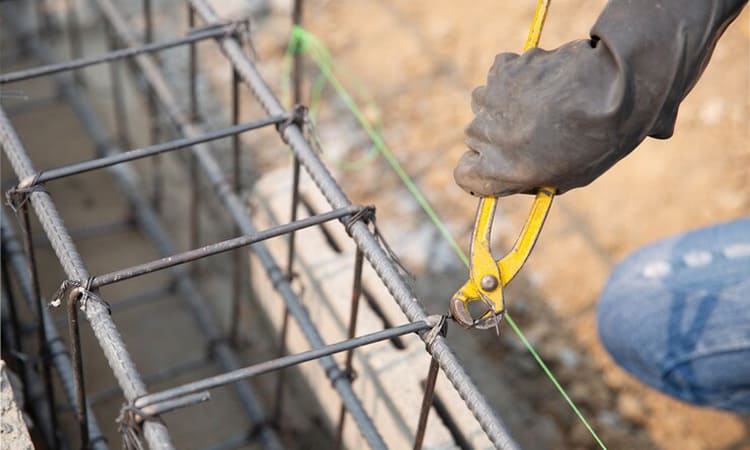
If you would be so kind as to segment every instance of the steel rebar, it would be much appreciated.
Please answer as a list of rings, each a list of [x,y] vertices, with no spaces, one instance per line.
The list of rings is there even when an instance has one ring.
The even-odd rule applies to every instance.
[[[437,336],[430,346],[433,357],[430,368],[437,375],[438,365],[444,369],[446,374],[495,445],[503,444],[503,448],[515,448],[515,444],[485,400],[480,396],[442,337]],[[356,242],[403,310],[410,321],[424,320],[425,312],[413,296],[370,230],[363,223],[354,223],[351,227]],[[303,165],[334,208],[352,207],[349,201],[306,142],[298,124],[290,124],[279,129],[294,151],[295,167],[299,172],[299,163]],[[214,160],[206,150],[207,146],[198,143],[194,149],[193,162],[204,171],[219,197],[230,212],[238,228],[245,234],[253,233],[254,229],[240,201],[236,191],[227,190],[227,183],[221,179]],[[299,321],[306,336],[314,348],[320,349],[322,342],[314,325],[310,326],[309,320],[291,288],[289,276],[292,272],[291,257],[286,278],[263,245],[259,245],[257,254],[293,316]],[[161,103],[167,116],[171,118],[183,134],[190,136],[199,132],[199,127],[193,127],[194,115],[186,120],[155,65],[150,58],[138,58],[137,63],[143,72],[148,83],[149,97]],[[217,39],[233,66],[233,73],[247,83],[268,112],[281,107],[253,65],[242,52],[237,53],[238,41],[226,34]],[[378,442],[376,435],[368,435],[367,422],[359,413],[356,400],[351,400],[348,393],[352,386],[329,374],[347,407],[354,409],[352,413],[371,445]],[[207,23],[215,22],[216,18],[203,0],[192,0],[192,4]],[[107,18],[117,28],[116,16],[112,15],[113,8],[108,0],[98,0],[105,10],[110,9]],[[326,372],[342,374],[334,362]],[[151,214],[148,209],[142,208],[139,214],[147,216]],[[176,278],[183,272],[173,268]],[[122,28],[116,32],[121,35],[128,29]],[[195,257],[201,258],[213,253],[208,252]],[[30,197],[35,198],[38,192],[30,192]],[[296,217],[296,205],[293,200],[293,210]],[[327,366],[325,357],[320,363]],[[149,222],[150,216],[140,221]],[[293,253],[293,237],[290,247]],[[172,264],[159,268],[171,268]],[[296,186],[293,195],[298,195]]]
[[[67,31],[69,35],[69,49],[72,59],[80,58],[83,52],[83,48],[79,30],[80,24],[78,19],[77,8],[76,10],[75,0],[66,0],[66,7],[67,11],[66,22]]]
[[[233,258],[232,289],[232,300],[229,333],[229,337],[230,341],[235,347],[239,348],[240,341],[239,336],[239,327],[241,316],[241,300],[243,288],[243,253],[239,251],[233,251]],[[236,195],[241,195],[242,184],[241,181],[241,144],[239,135],[232,135],[232,143],[233,187]],[[231,120],[232,125],[236,125],[239,121],[240,117],[240,106],[239,79],[237,73],[232,68],[231,105],[232,103]],[[236,235],[241,232],[235,224],[234,229]]]
[[[140,408],[170,400],[201,391],[211,389],[244,379],[258,376],[273,371],[282,369],[359,347],[390,339],[395,336],[401,336],[429,329],[436,325],[439,319],[435,317],[429,317],[425,320],[375,332],[316,348],[312,350],[267,361],[233,371],[206,378],[142,397],[135,402],[135,406]]]
[[[139,193],[134,174],[126,165],[111,166],[110,171],[131,205],[136,221],[152,241],[160,254],[165,256],[176,252],[170,240],[169,235],[164,231],[149,204]],[[239,366],[236,356],[226,344],[217,340],[220,336],[219,331],[212,320],[206,302],[185,272],[179,268],[174,268],[169,271],[174,275],[175,285],[179,293],[179,298],[183,299],[190,308],[197,322],[209,341],[217,341],[213,354],[225,370],[233,370]],[[95,111],[84,99],[73,83],[63,75],[58,75],[57,79],[62,92],[69,102],[85,131],[91,138],[98,150],[105,155],[118,152]],[[250,387],[243,383],[237,383],[235,387],[238,399],[251,420],[259,426],[258,437],[268,449],[279,449],[284,448],[272,427],[262,426],[266,421],[260,403]],[[145,437],[151,449],[171,448],[164,426],[156,421],[147,421],[143,424]],[[52,62],[51,51],[39,41],[32,41],[33,50],[42,62]],[[128,389],[123,389],[126,400],[132,400],[133,396]],[[119,368],[114,366],[114,374],[119,377]],[[101,440],[92,439],[92,443],[97,443]],[[70,382],[70,392],[74,390]],[[167,436],[166,442],[161,436]],[[122,345],[117,348],[125,350]],[[164,429],[163,435],[159,430]]]
[[[104,306],[96,302],[91,302],[86,309],[85,314],[102,349],[115,377],[122,388],[126,398],[133,399],[146,393],[145,387],[124,344],[121,337]],[[71,239],[49,194],[40,190],[32,190],[28,196],[39,220],[49,237],[51,244],[66,274],[70,279],[85,280],[89,277],[81,258]],[[33,167],[26,151],[1,106],[0,107],[0,141],[11,165],[19,179],[33,175],[37,172]],[[144,433],[152,449],[169,449],[173,448],[164,424],[154,421],[148,421],[144,426]],[[13,18],[3,21],[17,34],[29,34],[22,18],[17,12],[13,3],[2,4],[4,13]],[[42,60],[53,60],[48,49],[37,39],[31,38],[26,41],[33,52],[40,56]],[[69,77],[64,79],[68,82],[61,86],[64,92],[68,90],[69,97],[76,97],[75,86]]]
[[[263,243],[259,243],[253,246],[254,251],[278,291],[302,329],[304,335],[313,347],[320,347],[324,344],[317,328],[302,305],[272,256]],[[181,109],[175,95],[169,87],[161,71],[149,55],[142,54],[135,57],[135,61],[141,69],[142,73],[155,90],[167,115],[185,136],[192,136],[203,133],[199,127],[192,123],[189,118]],[[245,235],[255,233],[255,227],[248,216],[244,205],[227,184],[219,166],[206,147],[201,144],[193,147],[194,154],[198,157],[201,168],[212,185],[221,187],[214,190],[227,208],[232,218],[242,230]],[[372,448],[386,448],[383,440],[355,394],[348,379],[341,376],[341,371],[332,357],[324,357],[318,360],[344,401],[363,435]],[[123,18],[110,0],[96,0],[117,31],[120,38],[126,42],[133,43],[137,42]],[[216,23],[216,17],[212,16],[205,22]],[[199,9],[203,7],[198,5],[198,13],[203,16]],[[237,51],[244,52],[238,45]]]
[[[300,52],[295,52],[291,70],[293,87],[292,106],[302,105],[302,94],[301,81],[302,61]],[[294,222],[297,218],[299,198],[300,165],[296,155],[293,155],[293,172],[290,220]],[[274,421],[280,425],[280,419],[283,408],[283,397],[286,372],[279,372],[276,382],[275,397]],[[287,278],[291,281],[294,276],[294,261],[296,233],[291,233],[288,238],[288,247],[286,272]],[[279,340],[279,356],[283,356],[286,352],[286,345],[289,322],[289,311],[285,305]],[[294,0],[291,19],[293,26],[301,26],[303,15],[303,0]],[[233,69],[236,76],[238,72]]]
[[[429,413],[433,403],[434,393],[437,376],[439,372],[439,366],[437,361],[431,357],[428,373],[424,387],[424,394],[419,416],[418,424],[413,449],[416,450],[421,450],[423,444]]]
[[[358,247],[355,253],[354,275],[352,285],[352,291],[350,305],[350,312],[347,336],[350,340],[356,333],[356,328],[360,301],[362,294],[362,283],[363,257],[361,250]],[[340,409],[337,430],[336,444],[334,448],[339,449],[343,446],[343,435],[346,413],[346,409],[342,406]],[[344,372],[353,380],[353,350],[349,350],[346,354],[345,359],[345,367]]]
[[[269,229],[231,239],[226,240],[195,249],[171,255],[155,260],[112,272],[96,276],[91,279],[87,288],[92,290],[107,285],[115,283],[201,259],[206,257],[215,255],[248,246],[268,239],[286,234],[292,231],[307,228],[328,221],[350,216],[362,208],[357,206],[351,206],[319,215],[306,218],[293,222],[273,227]]]
[[[17,280],[21,296],[32,310],[35,308],[33,290],[27,271],[27,263],[21,246],[8,222],[8,217],[0,207],[0,228],[2,236],[3,254],[4,258],[3,263],[9,265]],[[45,322],[47,340],[46,344],[49,351],[48,357],[55,368],[61,383],[62,389],[69,403],[74,405],[76,400],[72,366],[64,345],[60,337],[48,310],[44,308],[42,313],[45,317]],[[104,450],[108,448],[105,442],[101,439],[102,435],[95,418],[93,414],[89,414],[89,431],[93,438],[93,450]]]
[[[86,315],[106,357],[127,398],[134,398],[145,394],[145,388],[126,349],[121,337],[104,306],[96,302],[91,302],[86,309]],[[50,238],[50,242],[68,277],[72,279],[88,279],[88,274],[77,251],[74,246],[50,197],[46,192],[37,190],[29,193],[30,201],[42,225]],[[19,178],[29,176],[35,172],[25,151],[2,108],[0,106],[0,139],[7,157]],[[156,422],[150,422],[144,425],[144,432],[152,441],[152,448],[170,449],[172,446],[164,425]]]
[[[161,213],[164,192],[163,171],[163,162],[160,156],[156,155],[151,159],[152,177],[152,204],[156,212]],[[146,84],[147,108],[150,123],[149,132],[151,144],[155,144],[159,139],[161,134],[160,113],[157,102],[156,96],[151,86]],[[153,41],[154,34],[153,19],[153,10],[151,0],[142,0],[143,12],[144,34],[143,41],[147,44]]]
[[[288,114],[277,115],[209,132],[193,138],[182,138],[142,148],[71,164],[47,170],[22,179],[17,186],[18,189],[27,189],[36,185],[70,176],[148,157],[163,153],[187,149],[197,144],[232,136],[245,132],[280,123],[288,119]]]
[[[68,61],[6,73],[0,75],[0,84],[6,84],[88,67],[90,66],[127,58],[144,53],[150,53],[194,43],[224,35],[231,32],[231,25],[203,28],[188,32],[184,37],[175,38],[159,42],[144,44],[110,51],[101,55],[79,58]]]
[[[189,248],[197,248],[200,244],[200,185],[197,158],[193,153],[189,157],[189,167],[190,179],[194,181],[190,185],[189,214],[188,212],[189,234]],[[198,64],[197,57],[197,43],[190,43],[189,50],[189,81],[190,115],[190,120],[195,123],[198,123],[200,119],[198,98],[197,79]],[[188,15],[188,27],[192,29],[195,25],[195,13],[191,5],[187,3]],[[197,273],[194,269],[193,273]]]
[[[432,342],[431,348],[432,354],[489,438],[496,447],[510,449],[517,449],[518,445],[509,433],[503,423],[473,382],[443,337],[439,336]],[[351,227],[353,238],[409,320],[416,321],[423,319],[426,315],[424,308],[416,298],[391,259],[381,247],[377,239],[364,223],[359,222]],[[339,207],[352,204],[306,139],[298,126],[292,125],[281,130],[283,137],[301,161],[306,170],[332,207]],[[235,67],[268,114],[277,114],[284,111],[282,106],[254,65],[242,51],[241,46],[234,37],[216,39],[222,51]],[[206,0],[188,0],[205,22],[216,22],[218,18]]]
[[[121,164],[110,169],[131,203],[137,220],[155,244],[161,254],[167,255],[175,252],[168,236],[158,224],[158,220],[148,204],[137,192],[137,188],[134,184],[134,174]],[[97,148],[108,154],[115,151],[96,112],[85,102],[67,78],[59,78],[63,92],[69,101],[85,130],[96,144]],[[203,300],[195,287],[184,272],[178,269],[173,269],[180,296],[188,303],[200,325],[210,340],[218,338],[220,333],[213,323]],[[145,437],[151,449],[172,448],[165,427],[157,421],[147,421],[143,424]],[[265,419],[259,403],[249,386],[242,384],[236,384],[238,397],[249,416],[256,423],[263,423]],[[219,343],[215,349],[216,356],[227,371],[239,367],[236,357],[226,345]],[[283,448],[277,436],[270,427],[261,427],[259,437],[267,448],[274,449]],[[35,52],[44,60],[52,60],[48,49],[35,41]],[[126,400],[131,400],[138,395],[132,395],[132,387],[123,388]],[[120,376],[119,367],[114,366],[115,376]],[[115,348],[119,351],[125,349],[122,344]],[[112,349],[105,348],[105,354]],[[24,175],[34,171],[30,169]]]
[[[120,145],[128,146],[131,141],[130,134],[130,127],[126,115],[126,102],[123,90],[123,84],[121,72],[122,61],[112,61],[108,64],[109,68],[109,73],[112,95],[113,118],[117,132],[117,138]],[[114,51],[117,45],[117,40],[113,33],[108,29],[104,32],[107,36],[109,52]]]
[[[87,416],[88,405],[86,400],[85,379],[83,368],[83,358],[81,346],[80,329],[78,323],[78,306],[81,299],[80,295],[77,291],[72,293],[66,300],[71,356],[77,401],[75,406],[76,416],[79,426],[81,448],[86,449],[89,447],[90,439]]]
[[[49,353],[48,345],[47,326],[45,322],[46,317],[42,314],[46,306],[42,297],[37,263],[32,234],[28,202],[24,202],[20,209],[20,220],[22,224],[22,232],[24,248],[27,257],[28,275],[33,291],[34,301],[36,305],[35,311],[37,328],[37,334],[39,353],[42,357],[41,364],[42,377],[44,384],[44,392],[49,410],[48,412],[53,429],[57,430],[57,420],[55,408],[56,403],[54,389],[50,367],[50,362],[46,357]]]

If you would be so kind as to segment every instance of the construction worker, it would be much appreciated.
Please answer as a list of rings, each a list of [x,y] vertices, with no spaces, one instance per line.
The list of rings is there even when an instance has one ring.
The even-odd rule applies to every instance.
[[[474,90],[472,105],[475,117],[466,130],[466,143],[470,149],[460,160],[454,174],[457,184],[474,195],[497,196],[534,192],[540,186],[552,186],[560,193],[588,184],[637,147],[648,136],[662,140],[672,136],[679,106],[705,69],[716,43],[728,25],[737,17],[747,0],[610,0],[591,30],[591,38],[573,41],[551,51],[532,49],[521,55],[506,52],[497,56],[489,73],[486,85]],[[598,327],[601,340],[616,362],[646,384],[687,402],[750,414],[750,217],[667,238],[637,251],[615,267],[598,303]]]

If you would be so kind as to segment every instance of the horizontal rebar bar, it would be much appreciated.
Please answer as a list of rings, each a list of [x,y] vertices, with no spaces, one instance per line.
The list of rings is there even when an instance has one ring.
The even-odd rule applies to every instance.
[[[172,399],[156,404],[148,405],[138,409],[147,417],[156,416],[173,410],[190,406],[210,400],[210,394],[206,391],[202,391]]]
[[[257,243],[253,249],[274,285],[302,330],[303,334],[313,348],[321,347],[324,343],[317,328],[268,249],[263,243]],[[227,209],[232,218],[244,234],[251,234],[256,231],[243,202],[233,191],[224,178],[222,170],[205,144],[200,144],[193,147],[197,162],[211,185],[215,186],[214,191]],[[189,137],[203,134],[201,128],[192,122],[189,117],[180,107],[177,97],[169,86],[161,70],[150,55],[137,55],[135,60],[144,78],[154,90],[165,111],[180,132]],[[340,396],[368,444],[373,448],[386,448],[385,443],[353,390],[349,379],[343,375],[333,357],[327,356],[318,360]],[[130,43],[136,42],[126,21],[110,0],[96,0],[121,40]],[[216,18],[212,17],[209,23],[216,23]]]
[[[142,397],[136,400],[135,406],[139,408],[156,404],[200,391],[212,389],[221,386],[240,380],[257,376],[296,365],[326,356],[382,341],[390,339],[396,336],[401,336],[429,329],[439,323],[439,317],[428,317],[427,319],[371,333],[361,336],[316,348],[308,351],[263,362],[237,370],[199,380]]]
[[[199,248],[172,255],[149,262],[101,275],[95,276],[86,287],[92,290],[100,287],[190,262],[236,249],[326,222],[332,220],[339,219],[350,216],[361,210],[361,206],[350,206],[274,227],[269,229],[207,245]]]
[[[85,312],[88,320],[111,367],[127,399],[145,395],[145,387],[124,344],[120,335],[111,319],[105,306],[97,302],[89,302]],[[41,191],[34,191],[29,193],[31,203],[41,224],[49,236],[51,244],[67,276],[73,279],[88,279],[88,274],[76,249],[48,193]],[[35,172],[22,145],[1,106],[0,109],[0,142],[18,177],[25,177]],[[173,448],[164,425],[155,421],[150,421],[144,424],[144,433],[151,439],[153,449],[169,449]]]
[[[97,302],[89,302],[85,311],[86,317],[114,375],[122,389],[126,399],[132,399],[146,394],[145,386],[140,377],[121,337],[105,306]],[[28,195],[40,223],[45,231],[67,277],[74,280],[88,279],[89,275],[77,250],[71,239],[56,207],[49,194],[40,190],[32,190]],[[0,143],[19,180],[36,173],[27,152],[1,106],[0,107]],[[53,60],[50,50],[33,35],[29,32],[30,28],[13,2],[4,2],[1,6],[4,17],[3,23],[13,30],[15,35],[24,34],[31,36],[26,41],[30,50],[46,63]],[[146,421],[143,426],[144,435],[152,450],[173,448],[166,426],[158,421]],[[71,100],[79,97],[75,84],[69,77],[58,75],[61,90],[66,97]],[[94,415],[89,414],[89,426]],[[75,401],[73,396],[70,403]],[[91,114],[96,117],[92,110]]]
[[[497,448],[517,449],[518,445],[507,430],[504,424],[470,378],[443,337],[439,335],[432,343],[429,350],[491,441]],[[399,306],[410,321],[423,320],[426,316],[425,310],[399,272],[398,268],[380,245],[377,238],[365,223],[356,223],[351,227],[352,237],[364,254]],[[279,131],[285,140],[298,157],[308,173],[332,207],[336,208],[352,204],[346,195],[308,142],[299,126],[293,124]],[[282,113],[284,109],[238,41],[232,37],[216,39],[222,51],[259,101],[267,113],[272,115]],[[209,23],[220,20],[206,0],[188,0],[202,19]]]
[[[209,132],[197,137],[176,139],[171,141],[125,152],[110,155],[100,158],[80,162],[42,171],[38,174],[22,179],[18,184],[17,189],[25,189],[35,185],[69,176],[112,166],[118,164],[181,149],[187,149],[197,144],[236,135],[245,132],[284,122],[290,117],[287,113],[281,115],[266,117],[261,119],[232,126]]]
[[[175,267],[169,270],[173,276],[178,296],[189,308],[196,322],[209,341],[215,344],[213,349],[215,358],[223,370],[233,370],[240,367],[237,356],[227,343],[221,340],[221,331],[214,321],[206,300],[183,268]],[[135,220],[152,242],[160,255],[166,256],[176,252],[170,236],[162,227],[150,204],[140,192],[140,187],[136,181],[137,177],[127,163],[109,167],[110,173],[130,204]],[[79,120],[84,130],[90,137],[99,153],[106,155],[119,152],[111,139],[100,117],[69,76],[61,74],[56,77],[62,92]],[[234,384],[237,399],[256,428],[256,436],[266,449],[279,450],[284,448],[274,429],[268,425],[261,402],[247,383]],[[146,421],[143,425],[145,439],[151,449],[171,448],[171,443],[163,441],[154,424],[164,427],[160,421]],[[47,46],[35,39],[32,50],[44,63],[52,60],[51,52]],[[133,400],[128,389],[123,389],[126,400]],[[218,190],[223,189],[219,183],[213,183]],[[89,308],[99,302],[89,302]],[[117,376],[118,370],[116,366],[112,368]]]
[[[159,51],[229,34],[233,32],[236,26],[232,24],[220,26],[202,27],[189,31],[184,37],[176,38],[159,42],[119,49],[100,55],[88,57],[16,71],[0,75],[0,84],[10,83],[87,67],[98,64],[134,56],[143,53]]]

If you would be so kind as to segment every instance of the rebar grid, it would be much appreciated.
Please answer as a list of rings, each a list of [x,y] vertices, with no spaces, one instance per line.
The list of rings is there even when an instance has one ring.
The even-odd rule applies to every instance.
[[[368,224],[375,210],[352,205],[304,137],[302,107],[286,112],[246,54],[236,23],[221,22],[204,0],[188,0],[190,32],[184,37],[153,43],[153,14],[150,0],[143,0],[145,37],[142,41],[110,0],[95,0],[113,43],[121,43],[127,47],[95,57],[83,58],[78,31],[70,33],[72,54],[80,59],[55,64],[50,51],[15,10],[15,4],[2,5],[16,33],[45,66],[0,76],[0,84],[36,76],[53,76],[97,148],[97,158],[37,173],[4,112],[0,107],[0,141],[20,181],[8,196],[23,215],[31,204],[68,278],[61,286],[58,299],[68,304],[72,363],[60,352],[54,360],[70,403],[77,406],[82,444],[105,448],[86,398],[77,322],[77,306],[81,304],[126,399],[124,426],[138,438],[141,431],[150,448],[172,448],[170,437],[157,415],[208,399],[206,390],[233,382],[264,447],[283,448],[278,435],[248,384],[235,382],[310,360],[318,360],[342,400],[336,442],[339,447],[347,410],[371,448],[385,448],[385,443],[351,386],[352,352],[357,347],[415,332],[424,340],[431,359],[414,447],[420,449],[437,377],[441,368],[497,448],[517,448],[505,427],[469,378],[441,335],[445,326],[445,316],[428,316],[401,276],[395,263]],[[190,307],[217,356],[224,373],[149,395],[109,315],[107,306],[94,291],[99,287],[167,268],[175,286]],[[132,207],[136,221],[153,242],[162,259],[93,277],[88,274],[45,188],[45,182],[107,167]],[[232,280],[232,318],[228,341],[212,320],[206,301],[192,282],[191,273],[178,265],[250,245],[286,306],[278,358],[241,369],[230,342],[237,342],[239,305],[242,300],[240,259],[235,256]],[[347,340],[326,346],[317,328],[291,286],[295,248],[294,237],[297,230],[335,219],[341,221],[357,246]],[[294,153],[291,222],[267,230],[257,231],[240,197],[240,133],[273,124]],[[126,126],[118,123],[118,139],[111,138],[80,90],[78,79],[66,73],[95,63],[110,63],[116,117],[123,117],[121,89],[113,62],[127,58],[144,82],[151,121],[151,146],[122,153],[114,142],[129,142]],[[204,39],[215,39],[232,67],[232,127],[208,132],[199,124],[196,79],[198,61],[195,43]],[[191,251],[177,253],[156,214],[162,202],[163,179],[158,154],[181,149],[192,150],[189,169],[192,177],[189,213]],[[363,258],[367,259],[410,322],[364,336],[355,337]],[[240,237],[200,247],[199,208],[202,199],[194,176],[201,172],[230,216]],[[149,53],[184,45],[190,46],[190,112],[183,111],[156,58]],[[300,170],[303,166],[333,210],[297,221]],[[239,88],[242,83],[248,87],[269,116],[239,125]],[[153,159],[153,198],[145,199],[128,162],[147,157]],[[313,350],[301,354],[285,356],[286,331],[289,319],[295,319]],[[233,175],[227,178],[211,152],[210,141],[232,136]],[[282,234],[289,237],[287,269],[283,272],[262,241]],[[56,336],[55,326],[41,309],[39,320],[47,334],[40,337],[44,345],[62,344]],[[160,114],[170,120],[179,138],[156,145],[156,140],[165,134],[158,124]],[[294,103],[301,104],[301,57],[294,58]],[[277,384],[273,417],[279,425],[284,381],[281,371]],[[301,25],[302,1],[296,0],[293,9],[293,24]],[[330,355],[347,351],[345,367],[341,368]],[[3,219],[3,246],[12,245],[13,239]],[[23,234],[29,238],[26,253],[34,269],[30,229]],[[39,291],[26,293],[28,302],[41,302]],[[76,28],[74,11],[67,16],[72,30]],[[196,18],[200,18],[206,26],[195,29]]]

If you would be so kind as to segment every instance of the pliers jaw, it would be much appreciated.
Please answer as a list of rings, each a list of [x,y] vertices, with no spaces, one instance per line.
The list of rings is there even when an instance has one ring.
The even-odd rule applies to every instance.
[[[452,297],[449,308],[453,319],[464,328],[488,329],[493,328],[499,330],[499,324],[504,314],[505,308],[502,288],[510,282],[526,261],[533,248],[549,211],[555,192],[553,188],[540,188],[537,194],[526,222],[512,250],[497,262],[492,255],[490,246],[492,225],[496,208],[497,198],[487,197],[480,199],[472,237],[471,249],[470,274],[469,279]],[[476,319],[471,313],[469,305],[480,300],[486,307]]]
[[[504,308],[502,300],[502,289],[498,287],[499,297],[499,303],[500,307],[498,308],[496,301],[480,294],[479,297],[466,298],[465,291],[473,289],[465,286],[454,295],[450,302],[450,312],[453,319],[461,326],[467,329],[483,329],[498,328],[504,314]],[[480,313],[478,318],[473,317],[469,308],[469,304],[474,302],[482,302],[486,309]]]

